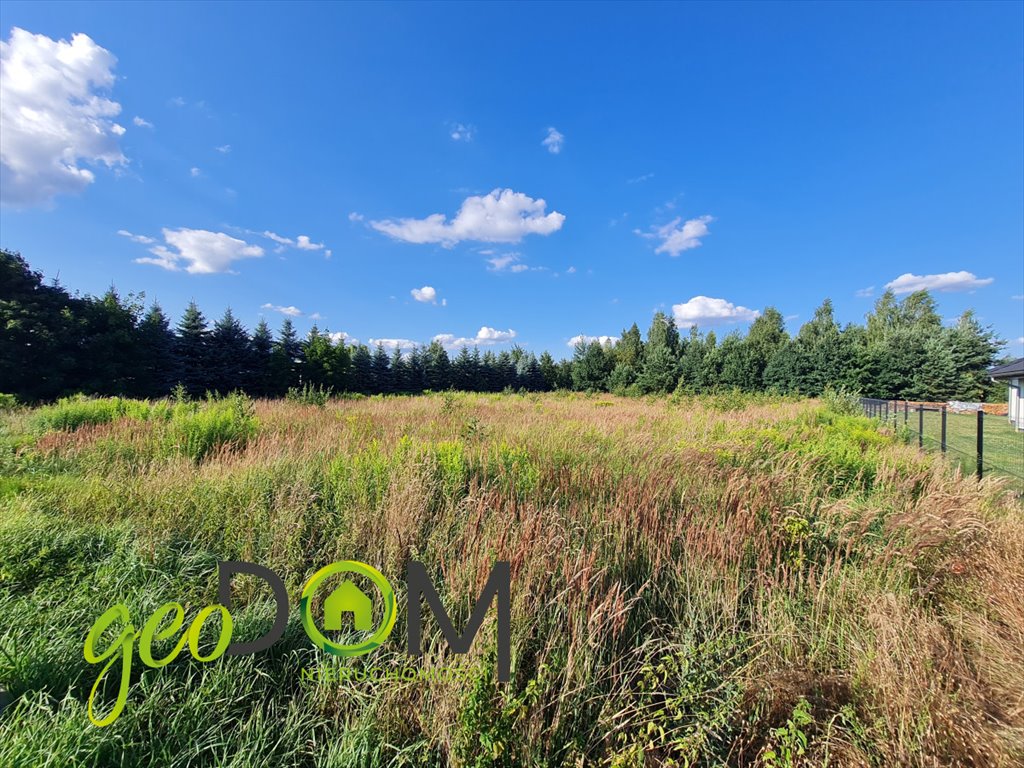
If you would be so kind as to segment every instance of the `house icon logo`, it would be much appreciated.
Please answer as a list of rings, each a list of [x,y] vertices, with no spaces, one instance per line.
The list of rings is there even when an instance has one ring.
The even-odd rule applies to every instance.
[[[323,627],[327,630],[341,630],[345,628],[345,614],[351,613],[354,630],[369,631],[373,629],[372,600],[350,580],[346,580],[340,585],[325,599],[323,607]]]
[[[307,634],[320,649],[337,656],[350,657],[365,654],[380,646],[387,638],[393,629],[397,618],[395,594],[389,582],[377,569],[359,561],[339,561],[317,571],[304,586],[299,605],[302,623]],[[316,592],[326,585],[327,580],[340,574],[354,574],[369,580],[374,586],[380,602],[381,616],[378,625],[374,621],[374,601],[350,579],[343,581],[323,600],[322,631],[313,620],[313,605]],[[338,643],[324,635],[323,631],[335,631],[347,628],[346,614],[352,614],[351,626],[358,631],[373,632],[361,642],[351,644]]]

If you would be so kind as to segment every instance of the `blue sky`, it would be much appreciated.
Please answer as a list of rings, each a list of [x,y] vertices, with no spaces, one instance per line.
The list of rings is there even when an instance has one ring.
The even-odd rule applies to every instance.
[[[36,268],[85,293],[143,291],[176,318],[191,298],[213,319],[229,305],[250,328],[264,315],[276,328],[287,311],[303,333],[314,323],[357,339],[472,340],[499,349],[511,342],[565,356],[573,336],[616,335],[635,320],[645,329],[656,308],[720,334],[745,327],[758,310],[775,305],[794,333],[826,296],[833,300],[840,322],[861,321],[884,286],[933,286],[945,318],[973,306],[1021,355],[1024,326],[1024,17],[1023,4],[564,4],[182,4],[24,3],[9,0],[0,6],[3,48],[1,245],[22,252]]]

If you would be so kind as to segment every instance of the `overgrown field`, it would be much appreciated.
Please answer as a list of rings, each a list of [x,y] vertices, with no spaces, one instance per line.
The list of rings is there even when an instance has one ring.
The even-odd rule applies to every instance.
[[[363,766],[1020,765],[1024,759],[1024,510],[999,480],[960,478],[935,454],[921,454],[866,419],[836,412],[819,403],[727,397],[680,400],[548,395],[452,395],[331,401],[324,405],[233,399],[196,403],[81,400],[0,415],[0,684],[10,702],[0,714],[0,766]],[[100,670],[83,657],[83,642],[96,617],[118,602],[126,603],[137,628],[163,602],[183,602],[187,621],[217,599],[216,561],[248,559],[285,576],[292,608],[285,637],[268,652],[201,663],[184,653],[162,670],[134,665],[126,709],[112,725],[98,729],[87,720],[86,700]],[[368,562],[392,579],[401,609],[395,631],[377,652],[344,663],[350,667],[469,666],[465,678],[320,682],[301,674],[333,663],[305,636],[297,608],[301,586],[317,568],[346,558]],[[495,613],[491,610],[467,658],[451,655],[428,613],[423,661],[406,656],[403,575],[410,559],[425,562],[457,627],[465,621],[495,560],[508,560],[512,571],[512,683],[495,683]],[[269,590],[244,580],[232,613],[238,637],[258,637],[273,620]],[[116,675],[98,691],[98,709],[107,712],[117,693]]]

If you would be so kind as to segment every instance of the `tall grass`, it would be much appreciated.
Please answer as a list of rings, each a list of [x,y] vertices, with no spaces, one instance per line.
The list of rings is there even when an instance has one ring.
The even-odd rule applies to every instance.
[[[0,501],[0,683],[14,700],[0,715],[0,765],[329,766],[1016,765],[1024,758],[1024,514],[998,481],[975,482],[880,430],[872,421],[806,401],[723,398],[717,411],[684,398],[636,400],[613,397],[446,395],[333,401],[327,403],[222,401],[170,405],[166,418],[131,415],[40,432],[40,413],[2,417],[12,458],[1,466],[14,485]],[[334,664],[307,641],[294,608],[302,583],[316,569],[338,559],[359,559],[377,566],[397,588],[410,558],[426,563],[457,626],[464,622],[495,559],[512,563],[513,681],[495,682],[492,615],[465,660],[450,653],[429,619],[422,662],[404,655],[404,611],[389,641],[371,656],[342,663],[355,668],[468,665],[462,679],[322,682],[300,674]],[[285,638],[267,653],[202,665],[183,657],[161,670],[136,670],[127,710],[109,729],[89,727],[83,704],[97,672],[81,657],[84,635],[101,611],[123,600],[139,623],[160,603],[178,599],[190,614],[216,599],[215,565],[218,558],[260,561],[285,576],[293,608]],[[239,635],[257,637],[272,621],[269,597],[257,582],[240,581],[234,614]]]

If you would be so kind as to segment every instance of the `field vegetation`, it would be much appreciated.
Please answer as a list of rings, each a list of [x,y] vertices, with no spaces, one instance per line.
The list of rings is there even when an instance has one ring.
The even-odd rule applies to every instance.
[[[832,391],[822,401],[733,394],[628,399],[604,394],[450,394],[335,399],[298,393],[289,400],[69,399],[37,409],[8,408],[0,417],[0,677],[6,704],[0,716],[0,764],[7,766],[609,766],[1010,766],[1024,763],[1024,520],[1021,503],[998,477],[979,482],[856,413],[850,399]],[[496,560],[508,560],[512,571],[512,682],[495,682],[493,611],[466,658],[452,656],[430,619],[422,662],[404,654],[404,610],[391,639],[372,655],[341,663],[352,667],[467,666],[460,679],[320,681],[301,674],[333,663],[305,637],[295,609],[302,584],[316,569],[342,558],[374,563],[398,589],[408,560],[424,561],[459,627]],[[86,701],[98,671],[83,658],[83,640],[96,618],[114,603],[125,602],[138,626],[162,602],[181,601],[189,617],[217,599],[216,562],[237,559],[265,564],[285,577],[293,608],[284,638],[268,652],[202,664],[184,655],[163,669],[134,668],[128,706],[115,724],[97,729],[86,720]],[[233,615],[238,637],[258,637],[273,619],[269,589],[243,581]],[[114,681],[99,692],[102,703],[117,695]]]

